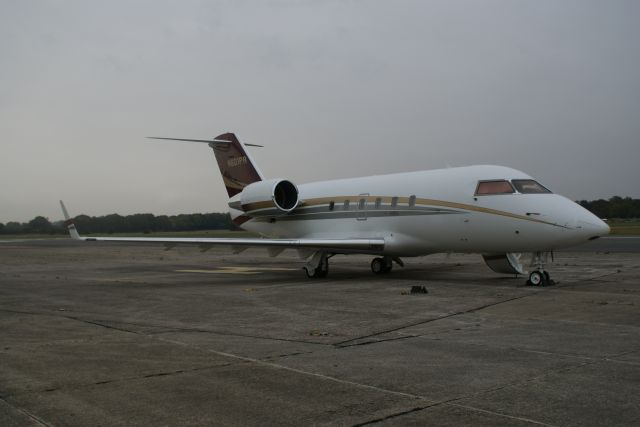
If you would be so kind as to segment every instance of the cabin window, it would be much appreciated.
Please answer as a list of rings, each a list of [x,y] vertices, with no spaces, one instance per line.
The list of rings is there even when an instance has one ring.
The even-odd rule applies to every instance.
[[[334,201],[330,201],[329,205],[329,209],[330,211],[334,210],[335,203]]]
[[[552,192],[537,182],[533,180],[527,179],[519,179],[517,180],[512,180],[513,185],[514,185],[518,192],[525,194],[537,194],[550,193]]]
[[[350,202],[349,200],[345,200],[343,205],[343,209],[345,210],[349,210],[349,206]]]
[[[408,203],[409,207],[414,207],[416,203],[416,197],[415,195],[411,195],[409,198],[409,202]]]
[[[395,196],[393,198],[392,196],[391,203],[391,207],[393,208],[397,207],[398,202],[398,198],[399,197]]]
[[[363,198],[359,200],[359,202],[358,209],[363,210],[365,207],[366,199]]]
[[[478,195],[484,195],[507,194],[512,194],[515,192],[511,184],[506,180],[492,180],[490,181],[480,181],[477,186],[475,194]]]
[[[375,208],[378,209],[381,207],[382,199],[380,198],[376,198],[375,203]]]

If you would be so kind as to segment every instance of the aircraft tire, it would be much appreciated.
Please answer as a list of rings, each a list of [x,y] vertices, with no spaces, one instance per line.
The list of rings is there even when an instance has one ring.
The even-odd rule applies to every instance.
[[[385,269],[385,264],[383,258],[377,257],[372,260],[371,265],[371,269],[374,274],[382,274],[386,272]]]
[[[547,278],[547,277],[544,273],[546,272],[540,272],[542,271],[535,270],[530,273],[529,277],[528,284],[532,286],[546,286]]]
[[[320,263],[320,265],[314,269],[308,269],[306,266],[304,269],[306,274],[308,278],[322,278],[327,277],[329,269],[328,266],[328,259],[324,258]]]

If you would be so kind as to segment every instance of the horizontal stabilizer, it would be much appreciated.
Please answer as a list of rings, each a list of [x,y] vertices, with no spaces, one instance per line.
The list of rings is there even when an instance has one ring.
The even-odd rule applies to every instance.
[[[194,139],[175,138],[159,137],[146,137],[149,139],[165,140],[178,141],[189,142],[210,143],[216,143],[229,144],[233,142],[229,140],[217,139],[206,140]]]
[[[147,137],[148,139],[167,140],[175,141],[192,142],[206,143],[210,143],[217,144],[215,143],[226,144],[230,144],[234,141],[229,140],[219,139],[204,140],[196,139],[172,138],[164,137]],[[257,147],[265,147],[262,145],[254,144],[250,143],[242,143],[246,146]]]

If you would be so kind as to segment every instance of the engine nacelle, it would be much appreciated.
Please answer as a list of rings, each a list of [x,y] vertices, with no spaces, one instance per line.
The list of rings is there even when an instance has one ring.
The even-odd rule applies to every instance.
[[[278,216],[287,214],[297,207],[299,200],[297,186],[290,181],[283,179],[274,179],[270,180],[255,182],[245,187],[241,193],[240,198],[241,209],[248,214],[252,216]]]

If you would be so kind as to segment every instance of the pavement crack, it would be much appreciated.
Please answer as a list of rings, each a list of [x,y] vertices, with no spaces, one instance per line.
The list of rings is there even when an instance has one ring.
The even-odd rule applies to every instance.
[[[635,350],[631,350],[616,354],[606,356],[602,360],[606,361],[626,364],[633,365],[640,365],[640,363],[638,362],[624,360],[620,360],[617,358],[640,352],[640,349],[633,349]]]
[[[164,325],[159,325],[150,323],[130,322],[116,321],[99,319],[95,320],[90,320],[82,319],[78,317],[65,316],[63,317],[116,330],[148,336],[156,336],[164,334],[177,333],[203,333],[216,335],[237,337],[296,343],[317,345],[322,346],[330,346],[331,344],[307,340],[276,337],[237,333],[198,328],[191,328],[171,327]],[[113,324],[126,325],[130,325],[145,328],[154,328],[159,330],[141,332],[123,327],[112,326]]]
[[[411,409],[395,413],[382,417],[370,420],[353,425],[353,427],[358,427],[381,423],[382,422],[400,417],[413,413],[423,411],[423,410],[441,406],[454,406],[466,409],[489,414],[496,416],[502,417],[547,427],[556,427],[556,426],[539,421],[528,418],[509,415],[498,412],[491,411],[464,405],[453,403],[456,399],[451,399],[412,408]]]
[[[400,331],[400,330],[441,320],[475,312],[491,307],[510,302],[534,296],[538,294],[538,292],[534,293],[530,293],[487,304],[477,307],[452,313],[446,315],[419,321],[365,335],[334,343],[333,346],[337,348],[344,348],[353,346],[353,342],[389,333]],[[574,282],[570,282],[565,285],[556,285],[552,287],[545,288],[543,292],[549,292],[558,289],[566,288],[574,286],[578,286],[585,281],[592,281],[619,273],[617,272],[611,272]],[[372,344],[387,341],[385,340],[367,342],[366,344]]]
[[[129,329],[120,328],[102,323],[96,320],[88,320],[73,316],[60,316],[68,319],[77,321],[105,328],[119,331],[124,332],[140,335],[140,333]]]
[[[386,342],[404,340],[414,338],[419,336],[407,334],[402,336],[385,339],[367,341],[341,345],[336,344],[332,345],[336,348],[343,348],[359,346],[363,346],[372,344],[376,344]]]
[[[439,403],[434,403],[436,404],[432,404],[421,406],[415,407],[408,410],[403,411],[395,413],[382,417],[355,424],[354,423],[353,427],[358,427],[370,425],[375,424],[406,415],[412,413],[424,410],[425,409],[439,405]]]
[[[0,396],[0,401],[4,402],[7,405],[13,408],[17,411],[21,413],[35,422],[40,425],[48,427],[52,425],[48,423],[39,417],[26,410],[11,403],[4,398]]]
[[[467,310],[464,310],[437,317],[419,321],[380,331],[365,335],[334,343],[333,346],[339,348],[350,347],[346,344],[365,339],[385,334],[399,331],[404,329],[429,323],[457,316],[471,313],[482,310],[486,308],[495,306],[535,295],[536,294],[526,294],[518,296],[472,308]]]
[[[102,385],[123,382],[133,381],[143,379],[153,378],[177,375],[202,371],[225,367],[238,364],[237,362],[227,362],[227,363],[208,366],[197,367],[189,369],[181,369],[170,371],[165,371],[147,374],[139,376],[107,380],[77,386],[76,388],[88,387],[96,385]]]
[[[412,399],[425,400],[423,396],[387,389],[380,387],[356,382],[318,373],[307,371],[268,361],[221,351],[205,348],[195,345],[174,340],[164,339],[160,340],[191,348],[195,348],[229,358],[242,361],[295,373],[337,383],[380,392]]]
[[[45,312],[36,312],[20,310],[15,310],[3,308],[0,308],[0,311],[9,313],[20,314],[34,315],[45,316],[55,316],[57,315],[51,313]]]
[[[447,402],[446,405],[451,406],[459,407],[465,409],[474,411],[493,415],[507,418],[515,420],[543,426],[548,427],[557,427],[556,425],[542,422],[528,418],[511,415],[501,413],[471,406],[458,404],[451,402]]]
[[[549,369],[537,375],[524,379],[506,383],[474,392],[454,397],[448,399],[396,413],[387,416],[366,421],[355,425],[360,426],[375,424],[415,412],[442,405],[447,405],[456,406],[467,409],[499,416],[543,426],[553,427],[553,425],[539,421],[523,417],[496,412],[457,403],[457,402],[488,393],[499,391],[504,389],[538,380],[551,374],[565,372],[595,364],[606,360],[606,358],[597,358],[599,359],[590,360],[580,364],[563,367],[564,368]],[[422,399],[426,400],[426,397],[420,396],[416,396]],[[633,353],[629,352],[624,354]]]
[[[246,334],[219,331],[202,329],[188,328],[175,328],[170,331],[161,331],[149,333],[146,335],[155,336],[170,333],[205,333],[224,336],[240,337],[244,338],[259,339],[275,341],[317,345],[322,346],[330,346],[331,344],[319,342],[298,339],[294,339],[275,337]]]
[[[550,290],[554,288],[557,289],[576,287],[585,284],[585,282],[590,282],[607,277],[615,275],[620,274],[620,271],[614,271],[612,272],[604,273],[599,275],[582,279],[571,281],[556,284]],[[587,283],[590,284],[592,283]]]
[[[295,352],[265,357],[260,359],[260,360],[265,361],[273,360],[281,358],[291,357],[300,355],[313,354],[315,353],[312,351],[307,351],[305,352],[301,351],[297,351],[299,352]]]
[[[543,378],[549,375],[559,373],[566,372],[592,365],[600,362],[603,360],[597,360],[586,361],[575,365],[566,366],[559,368],[552,368],[544,371],[537,375],[522,379],[509,382],[499,385],[463,395],[450,399],[449,402],[453,402],[466,399],[480,395],[497,391],[518,385],[526,384]]]
[[[141,378],[151,378],[158,377],[167,376],[185,373],[185,371],[183,370],[175,370],[177,371],[167,372],[163,372],[145,375]]]
[[[209,370],[226,367],[234,365],[239,365],[247,362],[241,362],[233,361],[225,363],[207,366],[196,367],[189,369],[182,369],[171,371],[165,371],[136,376],[110,379],[81,384],[71,384],[64,386],[59,386],[42,389],[36,389],[26,390],[10,394],[0,397],[0,400],[5,400],[5,398],[31,394],[36,393],[48,393],[60,391],[68,391],[79,390],[92,387],[118,383],[127,382],[145,379],[185,374],[196,372]]]
[[[518,347],[511,345],[498,345],[476,342],[468,342],[464,345],[486,348],[490,348],[536,354],[551,356],[559,356],[559,357],[576,359],[599,362],[597,361],[605,361],[621,363],[638,364],[635,362],[630,362],[618,360],[614,358],[634,353],[639,350],[630,351],[614,355],[594,356],[579,354],[574,354],[550,351],[540,350]],[[442,341],[442,338],[435,338],[431,336],[422,334],[416,335],[412,334],[407,336],[407,338],[419,338],[432,341]]]

